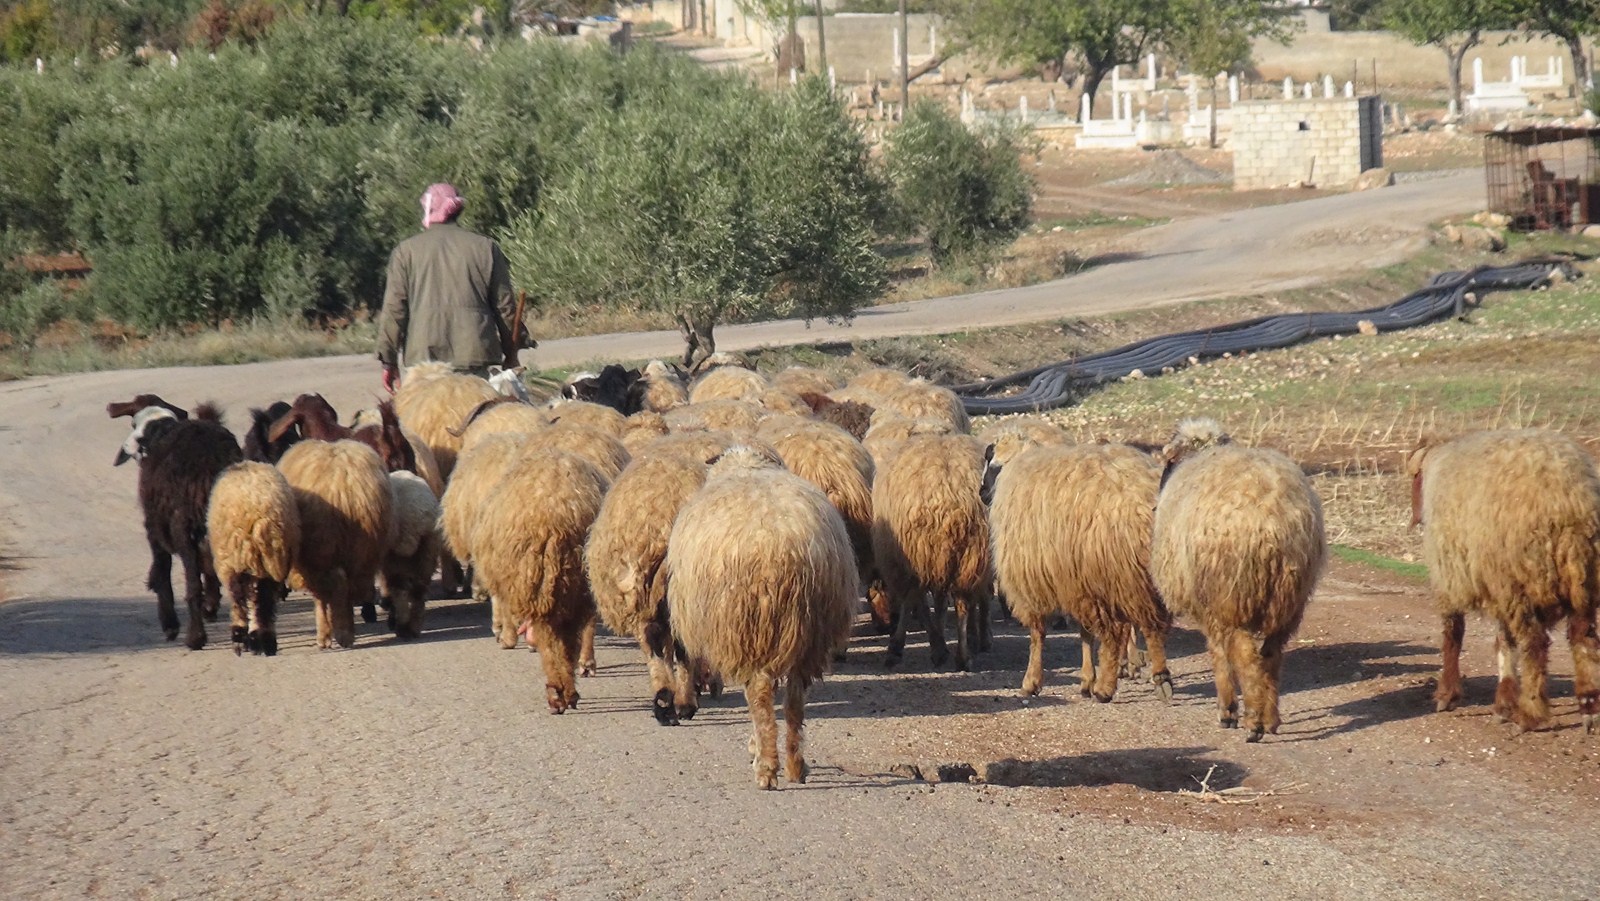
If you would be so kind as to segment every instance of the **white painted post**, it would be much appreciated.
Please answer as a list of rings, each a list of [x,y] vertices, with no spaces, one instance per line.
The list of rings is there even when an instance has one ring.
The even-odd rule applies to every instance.
[[[1086,93],[1081,96],[1081,102],[1080,123],[1086,123],[1092,120],[1092,111],[1091,96]]]
[[[1120,82],[1120,64],[1113,68],[1111,72],[1112,91],[1114,99],[1121,91]]]
[[[1331,74],[1324,74],[1323,87],[1324,99],[1332,99],[1335,95],[1335,88],[1334,81]]]
[[[42,75],[44,71],[44,64],[42,58],[36,56],[35,66],[36,70],[36,74]]]
[[[898,26],[894,26],[891,31],[891,70],[897,69],[900,56],[900,34]]]
[[[937,36],[936,27],[933,20],[930,17],[929,24],[929,37],[930,55],[937,57]]]
[[[828,68],[828,75],[830,90],[835,90],[837,86],[837,83],[835,67],[830,65]]]
[[[1564,59],[1558,55],[1551,58],[1554,67],[1554,71],[1556,75],[1564,80]]]
[[[1482,56],[1473,60],[1473,95],[1481,94],[1481,84],[1483,80],[1483,72],[1484,66]]]
[[[1288,100],[1293,99],[1294,93],[1294,84],[1291,76],[1285,76],[1283,83],[1283,99]]]
[[[1185,91],[1187,99],[1189,116],[1192,121],[1198,112],[1198,84],[1195,76],[1190,75],[1188,79]]]
[[[1354,87],[1352,82],[1347,80],[1344,84],[1343,95],[1346,98],[1354,98]]]
[[[1022,123],[1026,124],[1028,120],[1028,103],[1026,95],[1019,97],[1019,118]]]
[[[1459,109],[1454,97],[1448,103],[1448,118],[1455,119],[1459,114]]]
[[[1124,108],[1123,121],[1132,123],[1133,115],[1133,98],[1131,94],[1123,94]]]
[[[1228,76],[1228,92],[1230,105],[1238,103],[1240,95],[1240,81],[1237,74]]]
[[[1057,112],[1057,98],[1053,88],[1047,93],[1047,110],[1053,114]]]
[[[1148,68],[1148,84],[1150,89],[1153,90],[1157,81],[1157,65],[1156,56],[1153,52],[1147,56]]]
[[[789,79],[791,86],[796,85],[798,80],[797,75],[797,69],[791,66],[789,70]]]
[[[1309,81],[1303,85],[1303,95],[1304,99],[1312,99],[1313,95],[1313,86]]]
[[[169,52],[169,64],[171,68],[176,68],[178,64],[178,58],[175,52]]]

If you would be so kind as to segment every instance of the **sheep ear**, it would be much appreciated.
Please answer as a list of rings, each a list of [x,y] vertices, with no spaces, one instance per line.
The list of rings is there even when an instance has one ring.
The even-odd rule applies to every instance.
[[[994,460],[995,450],[995,445],[991,443],[985,447],[984,460],[986,466],[992,464]]]
[[[268,439],[275,442],[281,440],[288,431],[299,423],[301,415],[298,410],[291,410],[273,423],[268,433]]]

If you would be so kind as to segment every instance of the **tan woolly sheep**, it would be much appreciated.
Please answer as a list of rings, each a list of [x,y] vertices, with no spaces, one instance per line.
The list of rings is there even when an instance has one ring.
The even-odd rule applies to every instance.
[[[302,441],[288,450],[277,465],[293,491],[301,520],[301,542],[294,570],[295,587],[303,587],[313,595],[316,613],[318,648],[328,648],[333,641],[346,648],[354,643],[353,604],[370,602],[374,579],[393,536],[394,518],[388,476],[379,457],[370,447],[351,440],[331,441]]]
[[[868,429],[862,441],[879,468],[883,467],[896,447],[912,437],[950,435],[955,431],[948,422],[937,420],[919,420],[891,417],[876,422]]]
[[[757,401],[761,406],[774,414],[800,416],[811,418],[813,414],[811,406],[796,393],[787,389],[772,387],[763,392]]]
[[[915,379],[889,390],[882,391],[873,416],[873,422],[899,417],[916,420],[933,420],[948,423],[954,432],[965,433],[970,431],[970,420],[959,397],[948,389],[922,379]]]
[[[1321,502],[1299,466],[1277,451],[1220,443],[1175,464],[1161,489],[1154,522],[1150,567],[1158,590],[1175,611],[1200,622],[1213,662],[1221,724],[1228,729],[1238,726],[1237,692],[1242,687],[1247,742],[1259,741],[1265,732],[1277,733],[1280,722],[1278,703],[1279,681],[1285,646],[1298,628],[1323,566],[1326,552]]]
[[[844,390],[859,390],[881,396],[910,382],[912,377],[901,371],[885,368],[873,368],[858,373],[850,378]],[[847,399],[839,396],[839,392],[828,392],[837,399]]]
[[[752,435],[761,421],[769,415],[769,411],[755,403],[730,399],[695,403],[669,411],[663,416],[672,431],[719,430]]]
[[[1161,471],[1149,456],[1123,444],[1084,446],[1043,446],[1027,450],[1005,465],[996,479],[991,510],[997,583],[1015,615],[1030,632],[1030,658],[1020,692],[1025,696],[1037,694],[1043,685],[1042,653],[1046,627],[1056,615],[1067,614],[1079,622],[1082,653],[1082,693],[1108,703],[1114,696],[1131,625],[1137,626],[1146,638],[1153,667],[1153,680],[1163,697],[1171,698],[1171,680],[1165,656],[1165,638],[1172,620],[1149,574],[1150,531]],[[1094,643],[1099,642],[1099,666],[1095,664]]]
[[[394,398],[395,408],[403,426],[417,435],[432,450],[442,478],[447,482],[453,470],[461,446],[460,425],[477,406],[501,396],[484,379],[444,371],[439,364],[426,363],[407,368]]]
[[[1600,711],[1600,643],[1596,637],[1596,613],[1600,600],[1600,475],[1593,460],[1571,439],[1544,429],[1475,432],[1435,446],[1422,445],[1408,457],[1406,468],[1413,481],[1413,521],[1424,525],[1424,557],[1443,625],[1443,667],[1435,695],[1437,710],[1451,710],[1461,698],[1460,654],[1466,613],[1475,611],[1493,618],[1499,625],[1496,643],[1500,671],[1493,711],[1522,730],[1540,729],[1549,719],[1547,688],[1548,629],[1565,617],[1574,668],[1574,692],[1586,731],[1593,731]]]
[[[681,455],[706,465],[743,439],[728,432],[708,430],[670,433],[645,444],[637,456]]]
[[[662,413],[689,403],[688,391],[683,379],[672,367],[658,360],[652,360],[646,366],[640,381],[636,383],[631,394],[632,402],[641,410]]]
[[[642,410],[630,415],[627,419],[626,428],[621,439],[630,456],[636,456],[640,450],[658,438],[669,433],[669,429],[665,420],[661,414],[648,410]]]
[[[854,602],[860,587],[844,523],[821,490],[755,453],[736,447],[713,466],[706,483],[684,506],[674,523],[667,550],[668,594],[672,626],[689,654],[704,658],[729,678],[744,682],[754,728],[751,744],[757,786],[772,790],[777,784],[777,729],[773,706],[775,683],[785,682],[786,776],[791,783],[804,783],[808,771],[800,751],[805,699],[810,684],[824,673],[836,650],[847,643]]]
[[[888,648],[888,662],[893,665],[902,658],[909,616],[914,612],[926,622],[933,665],[941,666],[948,656],[943,631],[946,603],[954,599],[958,621],[956,667],[964,670],[970,667],[969,640],[979,638],[992,580],[989,522],[980,495],[984,466],[983,447],[974,437],[963,435],[916,436],[901,443],[888,460],[879,464],[872,490],[873,517],[872,542],[875,560],[898,616]],[[925,593],[934,595],[933,616],[926,617]]]
[[[467,415],[454,431],[460,434],[458,458],[471,450],[477,443],[495,435],[511,434],[516,435],[528,435],[541,431],[549,425],[548,410],[531,406],[507,398],[484,402]]]
[[[768,380],[756,371],[736,366],[722,366],[705,372],[694,381],[689,390],[689,400],[691,404],[701,404],[716,400],[735,400],[759,403],[762,396],[770,387]]]
[[[692,674],[687,662],[677,658],[668,620],[663,565],[672,524],[683,504],[704,484],[707,465],[687,454],[654,454],[633,461],[607,492],[586,544],[585,563],[589,581],[601,618],[614,633],[634,637],[647,657],[655,718],[663,725],[676,725],[680,718],[691,718],[697,710]]]
[[[776,373],[771,380],[773,387],[784,389],[798,395],[803,395],[807,393],[826,394],[841,388],[841,383],[835,378],[827,373],[815,368],[803,366],[790,366]]]
[[[545,411],[550,423],[562,423],[589,428],[602,432],[620,440],[627,430],[627,418],[614,408],[599,404],[581,401],[564,401],[551,406]]]
[[[562,450],[577,455],[595,466],[609,482],[619,476],[630,460],[630,455],[621,441],[607,433],[584,425],[563,422],[554,424],[532,436],[531,441],[535,446]]]
[[[551,448],[535,447],[518,457],[507,469],[499,487],[482,506],[479,527],[474,531],[472,554],[476,575],[499,609],[499,636],[502,647],[515,647],[519,633],[526,631],[539,655],[545,672],[547,704],[557,715],[576,705],[579,698],[574,681],[583,630],[595,619],[595,604],[583,571],[583,550],[589,529],[598,513],[609,483],[599,470],[577,455]]]
[[[416,463],[416,474],[421,477],[433,492],[436,498],[442,496],[445,486],[445,480],[432,449],[413,431],[402,426],[401,432],[411,449]],[[350,428],[355,431],[370,426],[381,427],[382,423],[378,409],[364,409],[357,412],[351,421]]]
[[[481,522],[481,511],[490,498],[499,491],[509,467],[531,447],[529,436],[509,433],[485,438],[463,454],[441,500],[441,528],[448,552],[464,565],[472,562],[476,532]],[[493,631],[499,637],[503,626],[500,607],[475,579],[472,587],[473,597],[493,603],[491,617]]]
[[[380,569],[380,587],[390,610],[390,625],[395,635],[402,639],[413,639],[421,636],[427,589],[438,563],[443,545],[440,523],[441,509],[439,501],[425,481],[417,475],[403,471],[389,474],[395,522],[394,538],[386,549]]]
[[[271,656],[277,654],[276,610],[287,596],[289,579],[301,541],[299,512],[290,486],[275,466],[258,462],[242,462],[225,469],[212,486],[207,517],[207,532],[216,575],[229,592],[232,606],[232,637],[236,655],[244,651]]]

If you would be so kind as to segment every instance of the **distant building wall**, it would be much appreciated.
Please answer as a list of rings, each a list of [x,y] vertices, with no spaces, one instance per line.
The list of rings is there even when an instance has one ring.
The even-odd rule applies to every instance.
[[[1234,185],[1237,190],[1272,188],[1308,181],[1325,188],[1351,185],[1363,169],[1382,164],[1380,97],[1368,97],[1243,101],[1233,105],[1231,142],[1234,153]]]

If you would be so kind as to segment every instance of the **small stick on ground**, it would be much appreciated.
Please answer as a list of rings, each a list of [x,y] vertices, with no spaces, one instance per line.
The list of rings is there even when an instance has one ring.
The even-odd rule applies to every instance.
[[[1245,804],[1254,803],[1264,798],[1298,793],[1306,787],[1306,783],[1300,782],[1289,784],[1276,789],[1256,789],[1240,786],[1217,790],[1211,788],[1209,782],[1218,765],[1212,765],[1203,778],[1192,777],[1201,786],[1199,791],[1180,789],[1177,794],[1183,797],[1205,802],[1231,804]]]

